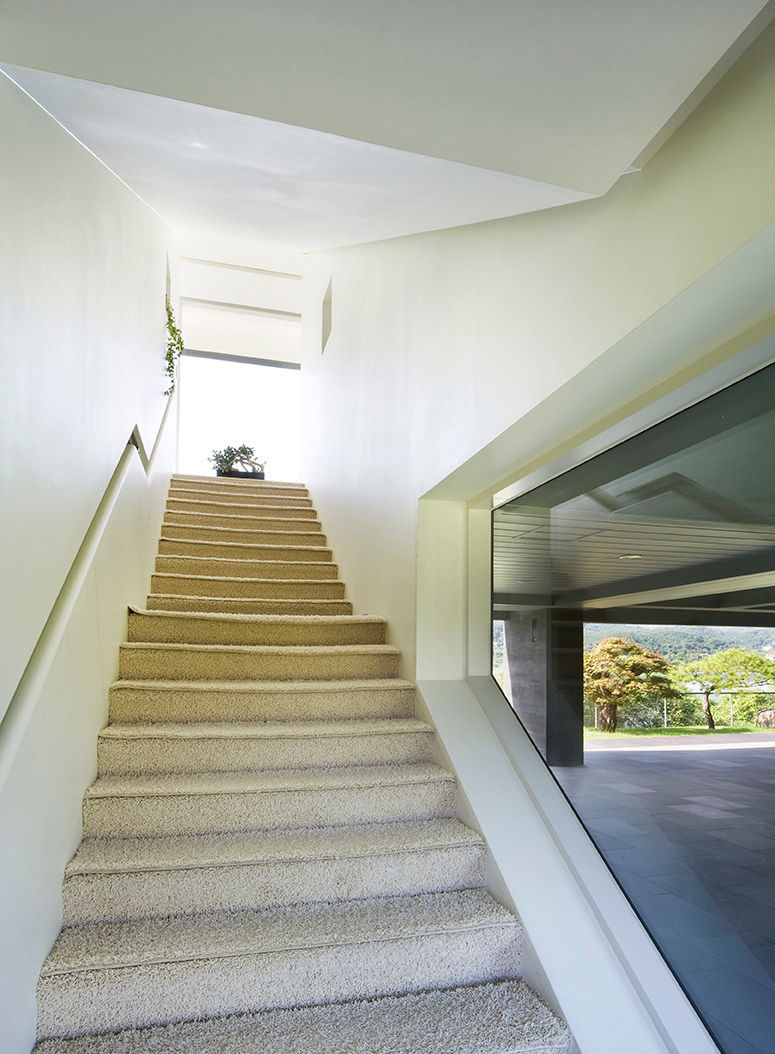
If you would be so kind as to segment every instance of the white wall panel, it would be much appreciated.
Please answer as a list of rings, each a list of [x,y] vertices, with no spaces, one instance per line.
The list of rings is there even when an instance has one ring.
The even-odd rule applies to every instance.
[[[168,230],[155,214],[10,81],[0,75],[0,129],[5,161],[0,168],[0,210],[3,234],[0,244],[0,419],[3,428],[0,446],[0,716],[4,713],[109,480],[136,424],[150,450],[163,414],[164,297],[166,281]],[[80,839],[80,802],[96,768],[96,732],[106,719],[107,687],[117,671],[118,644],[125,634],[127,602],[141,603],[147,587],[166,488],[174,458],[174,415],[153,476],[148,480],[136,456],[0,799],[0,1047],[9,1054],[27,1054],[35,1039],[35,986],[40,966],[60,926],[62,870]]]

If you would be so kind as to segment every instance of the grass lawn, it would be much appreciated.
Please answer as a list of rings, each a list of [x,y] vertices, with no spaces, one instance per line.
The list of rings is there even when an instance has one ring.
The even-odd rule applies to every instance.
[[[613,737],[628,738],[650,736],[712,735],[717,734],[742,734],[773,731],[772,729],[759,728],[753,725],[741,723],[733,726],[717,726],[713,731],[704,726],[681,726],[665,728],[633,728],[617,730],[613,733],[603,732],[588,728],[584,729],[585,737],[595,739],[604,739]]]

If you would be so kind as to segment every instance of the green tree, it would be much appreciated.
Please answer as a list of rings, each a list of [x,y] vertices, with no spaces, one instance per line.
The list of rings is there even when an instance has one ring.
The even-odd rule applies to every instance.
[[[614,637],[605,639],[584,656],[584,690],[586,700],[598,707],[598,726],[602,731],[616,732],[619,707],[654,705],[663,699],[675,699],[684,694],[674,684],[670,676],[671,666],[665,659],[628,639]]]
[[[720,692],[762,688],[775,684],[775,662],[756,652],[747,651],[741,648],[730,648],[691,662],[687,662],[675,668],[673,672],[674,684],[686,691],[692,685],[697,685],[701,694],[702,709],[709,729],[715,728],[710,695]]]

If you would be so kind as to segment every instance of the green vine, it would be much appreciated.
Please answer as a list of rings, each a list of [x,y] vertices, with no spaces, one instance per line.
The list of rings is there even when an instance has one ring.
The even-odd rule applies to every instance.
[[[184,349],[184,345],[182,333],[176,323],[169,297],[165,297],[167,338],[167,346],[165,356],[165,372],[169,382],[169,387],[162,393],[166,396],[170,395],[174,389],[176,365]]]

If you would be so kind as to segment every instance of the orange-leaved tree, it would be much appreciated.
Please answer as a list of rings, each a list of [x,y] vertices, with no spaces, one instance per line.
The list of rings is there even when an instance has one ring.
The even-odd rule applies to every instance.
[[[671,666],[664,658],[627,639],[612,637],[605,639],[584,656],[584,692],[586,700],[598,707],[598,726],[602,731],[616,732],[619,707],[679,698],[684,694],[672,683],[670,675]]]

